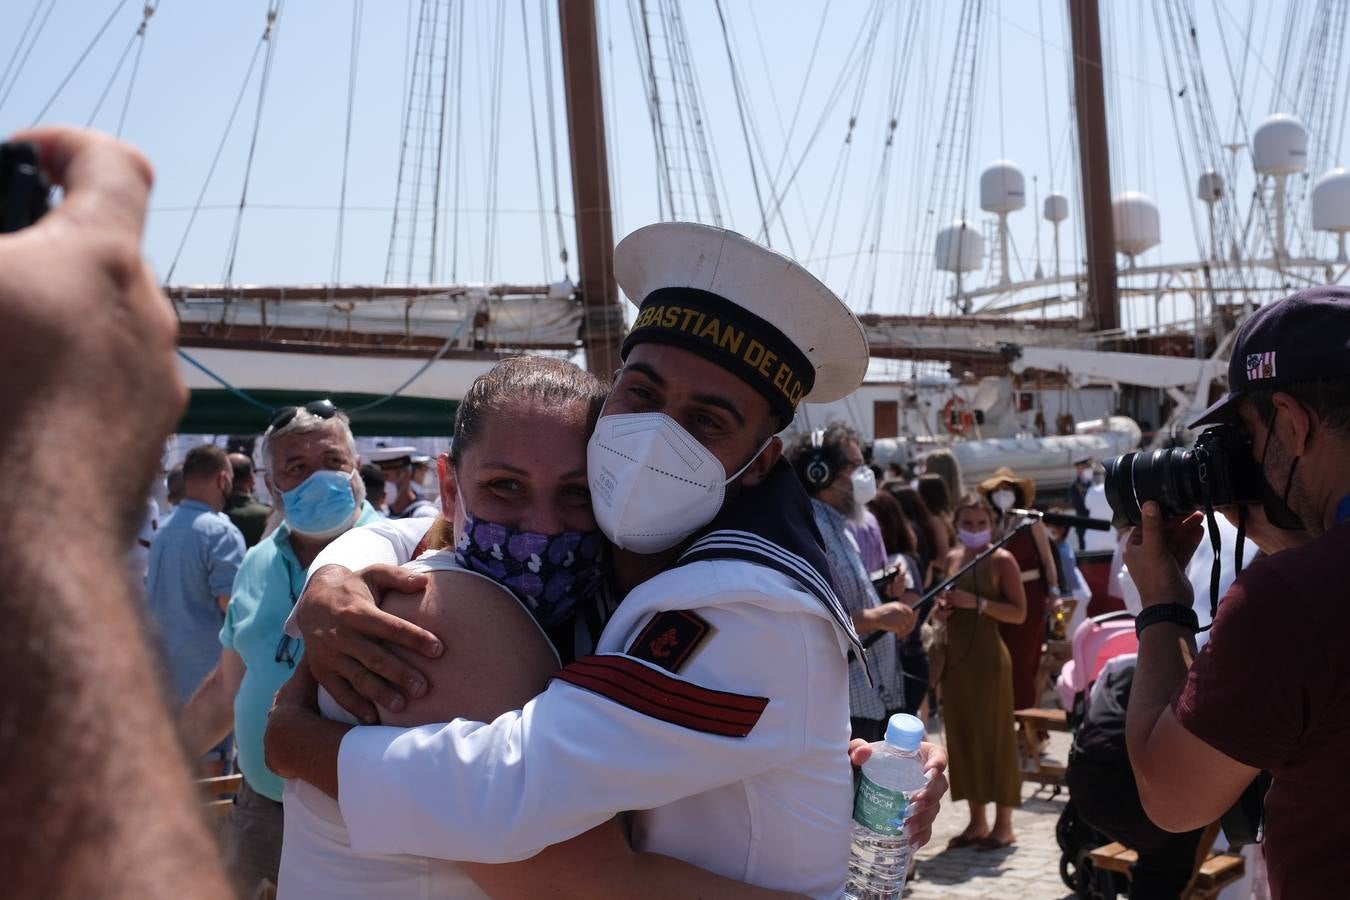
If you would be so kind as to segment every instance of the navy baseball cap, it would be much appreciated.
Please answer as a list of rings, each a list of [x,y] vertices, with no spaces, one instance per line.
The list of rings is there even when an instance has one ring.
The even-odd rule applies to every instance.
[[[1191,428],[1234,419],[1236,412],[1236,403],[1250,390],[1278,389],[1294,383],[1336,376],[1350,376],[1350,287],[1336,285],[1311,288],[1297,292],[1260,308],[1243,323],[1235,339],[1229,365],[1227,393],[1187,426]]]

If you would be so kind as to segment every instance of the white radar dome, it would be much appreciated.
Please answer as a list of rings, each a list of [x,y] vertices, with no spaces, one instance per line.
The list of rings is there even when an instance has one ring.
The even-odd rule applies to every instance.
[[[1252,145],[1256,171],[1263,175],[1286,175],[1304,172],[1307,166],[1308,132],[1302,122],[1294,116],[1282,112],[1269,117],[1260,124],[1254,133]]]
[[[1197,184],[1197,198],[1209,205],[1215,203],[1222,198],[1225,186],[1223,176],[1213,170],[1207,170],[1200,175]]]
[[[987,167],[980,176],[980,198],[981,208],[987,212],[1004,214],[1022,209],[1025,205],[1026,194],[1024,177],[1020,169],[1010,161],[1000,159]]]
[[[1312,191],[1312,224],[1314,229],[1332,232],[1350,232],[1350,171],[1343,167],[1338,167],[1327,172],[1318,179]]]
[[[1160,243],[1160,214],[1157,206],[1147,195],[1137,192],[1125,192],[1112,202],[1112,209],[1116,248],[1120,252],[1132,257],[1139,255]]]
[[[1065,195],[1058,193],[1052,193],[1046,196],[1043,206],[1043,214],[1045,219],[1054,223],[1058,223],[1067,219],[1069,215],[1069,202]]]
[[[935,264],[939,270],[951,272],[968,272],[978,270],[982,264],[984,253],[984,239],[981,233],[963,220],[959,219],[937,233],[935,245]]]

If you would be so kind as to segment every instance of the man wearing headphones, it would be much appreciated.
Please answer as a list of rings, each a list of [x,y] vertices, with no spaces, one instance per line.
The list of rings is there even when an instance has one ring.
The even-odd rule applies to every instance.
[[[883,740],[888,715],[903,708],[903,676],[899,661],[898,642],[912,631],[918,618],[915,610],[898,600],[908,587],[899,577],[887,583],[884,599],[877,592],[863,563],[858,544],[848,528],[849,523],[859,521],[876,489],[873,474],[865,463],[856,431],[842,423],[832,423],[829,427],[800,436],[789,457],[811,499],[815,521],[823,537],[826,553],[836,578],[839,597],[849,614],[858,633],[864,636],[864,659],[851,658],[849,666],[850,713],[853,737],[872,742]],[[869,641],[869,632],[886,632]]]

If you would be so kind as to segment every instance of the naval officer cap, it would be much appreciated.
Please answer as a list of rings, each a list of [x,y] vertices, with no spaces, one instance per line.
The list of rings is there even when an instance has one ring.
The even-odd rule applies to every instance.
[[[639,310],[633,327],[621,348],[624,360],[636,345],[651,341],[683,348],[722,366],[764,395],[783,428],[790,423],[800,402],[824,403],[841,399],[859,388],[868,367],[868,346],[861,323],[838,296],[798,263],[735,232],[698,223],[666,222],[643,227],[623,238],[614,252],[616,281]]]
[[[382,469],[395,469],[412,464],[414,455],[418,453],[418,449],[413,446],[401,446],[389,447],[385,446],[373,449],[368,455],[369,461],[374,463]]]

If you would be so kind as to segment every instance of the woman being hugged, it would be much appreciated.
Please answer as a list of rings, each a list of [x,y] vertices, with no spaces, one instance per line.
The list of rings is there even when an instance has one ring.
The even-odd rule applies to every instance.
[[[998,629],[1000,623],[1020,624],[1026,616],[1026,600],[1016,559],[1000,547],[961,576],[941,600],[936,615],[948,618],[947,661],[941,680],[953,799],[968,801],[971,821],[963,832],[948,843],[950,848],[973,846],[982,850],[1000,849],[1015,842],[1011,811],[1020,804],[1021,783],[1012,711],[1012,664]],[[972,564],[994,542],[997,516],[982,495],[971,493],[958,500],[954,513],[960,546],[949,552],[948,571],[957,572]],[[991,802],[997,806],[992,830],[984,807]]]

